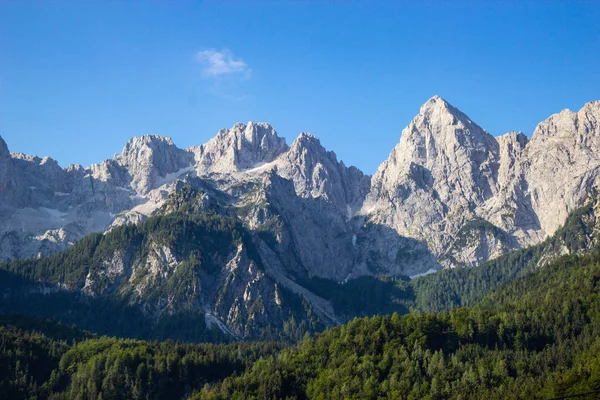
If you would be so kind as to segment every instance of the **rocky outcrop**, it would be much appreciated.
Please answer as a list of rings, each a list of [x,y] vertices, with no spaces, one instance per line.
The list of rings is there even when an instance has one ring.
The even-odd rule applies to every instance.
[[[131,177],[131,186],[137,193],[142,195],[147,193],[161,184],[168,174],[173,174],[193,166],[193,157],[192,153],[179,149],[175,146],[170,138],[156,135],[147,135],[140,137],[136,137],[130,140],[125,146],[121,154],[115,156],[115,160],[118,165],[124,167]],[[106,168],[101,170],[109,173],[110,169]]]
[[[600,117],[600,102],[588,103],[577,113],[566,110],[553,116],[539,124],[530,140],[522,134],[514,132],[495,138],[471,121],[469,117],[436,96],[423,105],[418,115],[403,131],[400,142],[374,175],[371,189],[360,213],[369,222],[389,227],[400,235],[424,241],[442,266],[475,265],[515,248],[539,243],[563,224],[569,212],[580,206],[591,188],[597,185],[599,177],[598,162],[600,133],[597,121]],[[486,230],[481,225],[475,232],[467,229],[473,221],[485,221]]]
[[[280,176],[293,181],[296,193],[303,197],[320,198],[332,203],[340,210],[346,213],[350,219],[361,205],[370,187],[370,178],[354,167],[346,167],[343,162],[338,162],[335,153],[324,149],[316,137],[308,133],[302,133],[292,144],[290,148],[277,162],[277,172]]]
[[[250,122],[247,124],[237,123],[230,129],[223,129],[218,132],[217,136],[200,146],[193,147],[189,150],[194,154],[197,172],[201,175],[211,172],[229,173],[253,168],[272,161],[288,149],[284,138],[280,138],[270,124]]]
[[[372,178],[338,160],[335,153],[324,149],[317,138],[307,133],[300,134],[290,146],[266,123],[235,124],[231,129],[224,129],[204,145],[179,150],[169,138],[151,135],[131,139],[115,158],[86,168],[75,164],[62,170],[53,159],[10,153],[4,141],[0,141],[0,210],[4,218],[0,228],[0,259],[39,256],[58,251],[89,232],[104,231],[121,224],[141,222],[164,205],[170,194],[182,188],[182,183],[195,179],[206,196],[203,205],[219,212],[233,209],[250,230],[262,232],[270,257],[287,270],[340,281],[365,274],[416,275],[434,268],[475,265],[512,249],[539,243],[558,229],[570,211],[581,205],[590,189],[597,185],[600,168],[600,102],[587,103],[579,112],[563,111],[541,122],[530,139],[515,131],[495,138],[437,95],[425,103],[411,123],[402,132],[400,141]]]

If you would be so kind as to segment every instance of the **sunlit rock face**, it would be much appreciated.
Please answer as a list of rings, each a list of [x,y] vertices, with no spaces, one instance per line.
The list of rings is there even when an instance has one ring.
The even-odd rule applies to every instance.
[[[120,224],[141,222],[158,210],[169,196],[193,180],[203,187],[205,205],[219,204],[219,211],[233,212],[250,231],[268,230],[274,240],[259,246],[266,263],[282,270],[341,281],[366,274],[416,275],[441,267],[473,266],[516,248],[538,243],[554,232],[564,221],[569,212],[581,205],[590,189],[597,185],[600,162],[600,102],[587,103],[579,112],[565,110],[540,123],[530,139],[515,131],[494,138],[466,115],[436,95],[426,102],[401,134],[400,141],[372,178],[354,167],[348,167],[331,151],[327,151],[313,134],[301,133],[289,146],[268,123],[240,123],[223,130],[205,144],[180,150],[170,138],[154,135],[132,138],[115,158],[87,167],[74,165],[62,168],[52,158],[10,153],[7,144],[0,139],[0,259],[40,256],[61,250],[88,233],[108,230]]]
[[[537,243],[553,233],[565,220],[569,212],[581,205],[590,189],[598,183],[599,134],[600,102],[587,103],[578,113],[566,110],[552,116],[539,124],[530,140],[522,134],[513,132],[495,138],[472,122],[470,118],[436,95],[422,106],[420,112],[403,131],[400,142],[380,167],[373,178],[370,191],[360,213],[370,222],[390,227],[400,235],[417,239],[425,243],[442,266],[475,265],[515,248]]]

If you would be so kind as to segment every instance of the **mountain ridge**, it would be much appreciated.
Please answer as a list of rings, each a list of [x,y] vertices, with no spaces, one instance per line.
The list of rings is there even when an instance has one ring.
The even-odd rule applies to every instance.
[[[3,139],[0,154],[0,206],[8,217],[0,229],[0,259],[7,259],[46,255],[62,249],[87,233],[106,230],[124,223],[138,223],[152,215],[187,178],[199,178],[229,198],[228,202],[249,204],[248,189],[261,183],[261,176],[270,171],[293,182],[295,195],[305,199],[319,199],[319,210],[327,209],[328,218],[347,220],[336,235],[351,231],[352,248],[343,251],[345,262],[354,265],[349,277],[383,272],[392,275],[416,275],[433,269],[478,264],[513,249],[539,243],[558,228],[570,211],[581,205],[600,175],[600,143],[597,122],[600,117],[600,101],[586,103],[579,112],[564,110],[539,123],[531,138],[514,132],[494,137],[441,97],[433,96],[420,109],[418,114],[401,133],[400,141],[371,178],[355,167],[347,167],[313,135],[303,132],[289,145],[268,123],[236,123],[231,129],[223,129],[205,144],[180,150],[167,136],[147,135],[130,139],[115,157],[87,167],[73,165],[62,169],[53,159],[10,153]],[[457,247],[459,237],[470,224],[481,218],[495,228],[478,231],[479,237]],[[243,223],[258,226],[251,216],[241,216]],[[331,237],[322,226],[316,236]],[[305,218],[294,211],[300,227]],[[316,249],[300,249],[300,253],[320,251]],[[556,169],[556,165],[565,165],[565,172]],[[402,254],[413,254],[404,260]]]

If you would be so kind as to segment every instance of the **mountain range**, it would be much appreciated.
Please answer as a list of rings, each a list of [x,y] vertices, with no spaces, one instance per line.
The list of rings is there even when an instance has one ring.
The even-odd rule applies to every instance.
[[[75,292],[80,303],[115,297],[160,325],[167,316],[173,324],[183,311],[200,311],[207,327],[237,338],[264,337],[268,329],[288,337],[342,322],[359,311],[335,296],[348,300],[353,290],[370,283],[386,289],[385,279],[405,279],[455,267],[474,267],[520,250],[545,243],[594,195],[600,176],[600,101],[588,103],[578,112],[564,110],[539,124],[530,138],[516,131],[495,138],[439,96],[433,96],[401,133],[400,141],[372,177],[339,161],[334,153],[323,148],[316,137],[303,132],[289,146],[269,124],[249,122],[224,129],[206,144],[179,150],[170,138],[153,135],[132,138],[114,158],[88,167],[72,165],[62,169],[55,160],[11,152],[0,137],[0,255],[4,269],[37,283],[27,283],[27,293]],[[578,249],[561,242],[544,255],[558,256]]]

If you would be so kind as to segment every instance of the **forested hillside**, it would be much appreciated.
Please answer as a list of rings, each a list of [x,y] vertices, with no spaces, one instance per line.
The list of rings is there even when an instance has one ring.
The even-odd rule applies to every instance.
[[[190,397],[197,399],[253,399],[276,398],[309,399],[345,398],[436,399],[545,399],[600,390],[600,252],[585,256],[566,256],[487,295],[476,305],[447,312],[367,317],[304,339],[294,346],[271,343],[203,345],[100,338],[67,326],[13,316],[2,319],[1,338],[2,375],[0,394],[1,398],[75,398],[88,399],[105,398],[126,399]]]
[[[282,349],[284,345],[273,342],[225,344],[183,344],[171,341],[153,342],[103,337],[99,338],[71,327],[46,321],[16,316],[11,316],[0,319],[0,399],[96,399],[100,398],[137,399],[153,398],[158,399],[183,398],[207,383],[219,381],[234,373],[240,373],[251,366],[256,359],[273,354]]]
[[[217,399],[309,398],[314,399],[343,398],[370,399],[382,398],[399,399],[543,399],[600,390],[600,253],[592,256],[563,258],[544,269],[520,279],[487,297],[477,306],[440,313],[381,316],[354,320],[346,325],[332,329],[305,340],[273,357],[260,361],[242,375],[202,389],[195,397]]]

